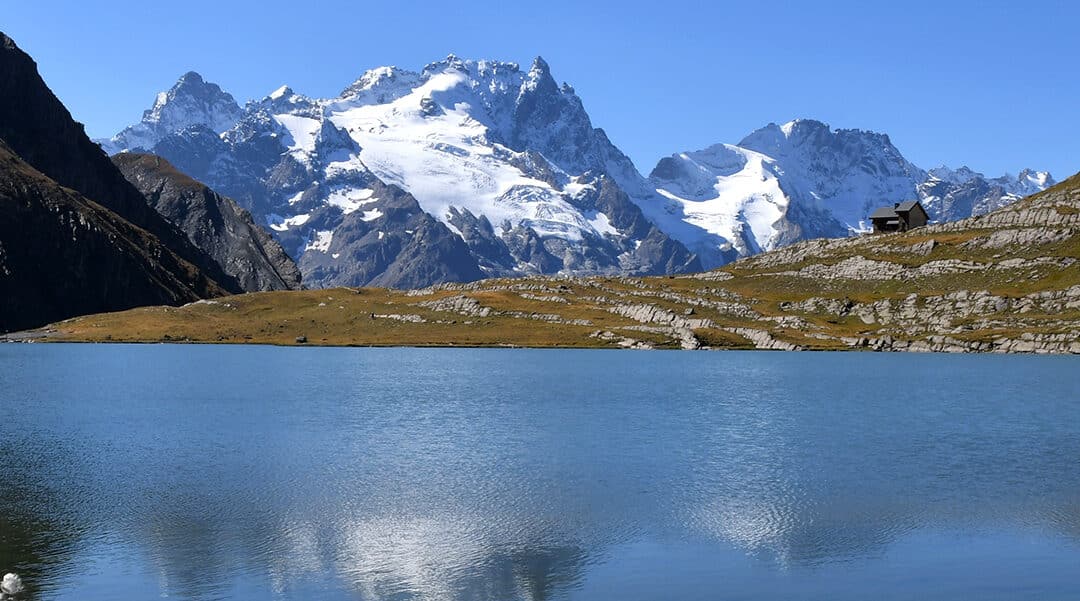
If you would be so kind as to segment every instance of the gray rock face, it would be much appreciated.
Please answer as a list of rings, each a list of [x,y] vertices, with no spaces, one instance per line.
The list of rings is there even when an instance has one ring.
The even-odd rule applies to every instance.
[[[276,290],[301,289],[300,271],[278,242],[253,222],[250,214],[230,199],[222,196],[176,170],[171,164],[158,156],[132,153],[114,155],[113,161],[123,174],[147,199],[160,214],[183,231],[194,244],[207,253],[248,292]]]
[[[490,315],[492,311],[490,307],[482,306],[479,301],[470,297],[463,295],[457,295],[429,301],[417,302],[417,306],[431,309],[437,311],[460,314],[473,317],[486,317]]]
[[[365,212],[355,211],[341,217],[333,208],[324,207],[314,210],[312,218],[316,224],[325,222],[328,229],[317,231],[315,240],[307,246],[301,256],[300,267],[307,281],[318,287],[342,286],[377,286],[397,288],[420,288],[441,282],[463,282],[481,279],[483,274],[465,242],[446,227],[422,211],[413,197],[396,187],[386,185],[373,177],[365,185],[376,199]]]

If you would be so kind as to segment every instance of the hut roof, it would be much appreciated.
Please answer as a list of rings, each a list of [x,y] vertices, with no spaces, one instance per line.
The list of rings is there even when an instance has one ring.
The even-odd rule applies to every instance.
[[[918,200],[910,200],[898,204],[894,209],[896,213],[902,213],[909,212],[913,209],[920,204]]]
[[[882,219],[897,218],[898,216],[896,210],[892,207],[882,207],[875,210],[873,214],[871,214],[870,219]]]

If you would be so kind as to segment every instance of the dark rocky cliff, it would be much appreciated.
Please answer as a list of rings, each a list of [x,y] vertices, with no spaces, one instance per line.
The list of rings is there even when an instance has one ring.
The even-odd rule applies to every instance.
[[[142,305],[179,304],[227,293],[220,285],[174,252],[153,235],[123,219],[114,212],[51,180],[19,158],[0,140],[0,331],[25,329],[76,315],[120,310]]]
[[[297,266],[270,234],[254,223],[249,212],[241,208],[232,200],[217,193],[179,171],[165,159],[154,155],[137,153],[124,153],[113,156],[114,164],[164,218],[182,230],[195,245],[210,255],[228,275],[234,277],[246,292],[301,288],[301,276]]]
[[[11,151],[45,176],[114,212],[122,218],[154,235],[167,247],[184,259],[202,270],[222,288],[232,292],[242,291],[238,283],[226,274],[209,256],[190,243],[186,237],[157,213],[115,167],[101,148],[87,137],[81,124],[76,121],[43,81],[32,58],[17,47],[12,39],[0,32],[0,138],[6,142]]]

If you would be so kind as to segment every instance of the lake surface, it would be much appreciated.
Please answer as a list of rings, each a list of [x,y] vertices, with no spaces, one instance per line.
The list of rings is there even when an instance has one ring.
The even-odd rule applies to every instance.
[[[449,600],[962,599],[1080,599],[1080,357],[906,355],[902,354],[281,348],[228,346],[0,345],[0,571],[19,571],[31,589],[23,599],[414,599]]]

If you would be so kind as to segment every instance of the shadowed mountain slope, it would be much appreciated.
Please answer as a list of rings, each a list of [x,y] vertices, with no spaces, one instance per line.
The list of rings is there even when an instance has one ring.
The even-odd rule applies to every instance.
[[[242,291],[237,282],[225,274],[211,258],[192,244],[179,230],[167,222],[123,176],[100,147],[86,136],[82,125],[76,121],[43,81],[32,58],[17,47],[12,39],[0,32],[0,138],[6,142],[11,151],[45,176],[114,212],[122,218],[154,235],[179,256],[201,269],[222,288],[234,292]]]
[[[301,288],[301,275],[295,264],[270,234],[253,222],[250,214],[230,199],[222,196],[179,171],[163,158],[148,154],[125,153],[113,156],[113,161],[123,174],[169,222],[181,229],[195,245],[207,253],[248,292]]]
[[[71,189],[60,186],[20,159],[0,140],[0,331],[22,329],[81,314],[120,310],[142,305],[180,304],[228,292],[162,243],[159,239]]]

